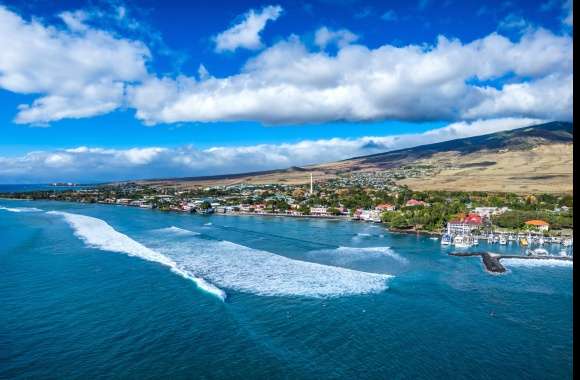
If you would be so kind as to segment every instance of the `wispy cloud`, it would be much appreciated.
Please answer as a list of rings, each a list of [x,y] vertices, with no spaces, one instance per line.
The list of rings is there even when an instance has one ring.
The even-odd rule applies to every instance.
[[[316,31],[314,40],[316,45],[323,49],[330,44],[336,44],[340,49],[358,40],[359,37],[357,35],[346,29],[332,30],[326,27],[321,27]]]
[[[0,183],[33,183],[57,181],[102,181],[147,178],[153,178],[223,174],[272,169],[326,162],[387,151],[516,128],[539,123],[542,120],[505,118],[503,119],[453,123],[445,127],[428,131],[423,133],[391,136],[373,136],[350,139],[339,138],[316,140],[307,140],[291,144],[264,144],[249,146],[217,147],[199,149],[192,146],[185,146],[174,148],[152,147],[125,149],[111,149],[83,146],[70,149],[31,152],[21,157],[0,157]]]
[[[381,17],[382,20],[387,21],[396,21],[398,18],[396,12],[393,10],[389,10],[385,12],[384,12],[382,16]]]
[[[266,6],[260,11],[250,10],[244,15],[241,21],[225,31],[219,34],[215,38],[216,45],[215,49],[217,52],[234,51],[239,48],[243,48],[251,50],[259,49],[263,47],[260,34],[265,27],[268,21],[274,21],[282,14],[282,7],[278,6]]]

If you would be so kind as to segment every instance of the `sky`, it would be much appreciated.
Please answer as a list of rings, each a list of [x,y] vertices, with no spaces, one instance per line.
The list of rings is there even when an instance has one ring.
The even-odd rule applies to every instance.
[[[573,69],[572,0],[473,1],[461,0],[362,1],[358,0],[266,1],[226,1],[188,2],[173,0],[9,1],[0,1],[0,183],[91,182],[132,179],[224,174],[306,165],[526,126],[554,120],[572,121]]]

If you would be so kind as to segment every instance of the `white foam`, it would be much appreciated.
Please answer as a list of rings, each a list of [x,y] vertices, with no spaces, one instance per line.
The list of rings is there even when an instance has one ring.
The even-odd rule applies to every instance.
[[[380,292],[387,289],[387,280],[393,276],[364,272],[292,259],[266,251],[254,249],[226,241],[215,241],[193,238],[185,242],[158,242],[160,251],[171,257],[179,266],[187,271],[206,278],[221,287],[228,288],[243,292],[267,296],[335,297],[340,296]]]
[[[174,226],[170,226],[172,227],[162,228],[154,231],[164,233],[169,233],[177,235],[189,236],[200,235],[200,233],[193,231]]]
[[[1,210],[18,213],[25,212],[39,212],[43,211],[43,210],[33,207],[20,207],[12,208],[1,206],[0,205],[0,210]]]
[[[502,259],[501,263],[507,266],[533,267],[542,267],[546,266],[555,267],[573,267],[573,261],[553,259]]]
[[[197,277],[181,268],[170,258],[147,247],[132,239],[128,236],[117,231],[103,220],[88,216],[64,212],[51,211],[46,214],[63,216],[67,222],[74,230],[75,235],[85,242],[88,246],[109,251],[122,253],[161,264],[170,268],[172,272],[177,274],[196,283],[199,288],[223,300],[226,298],[225,292],[201,278]]]
[[[395,252],[389,247],[346,247],[342,246],[335,249],[328,249],[313,251],[313,253],[335,254],[342,256],[348,256],[352,258],[361,258],[361,259],[373,257],[390,257],[402,263],[408,263],[408,260]]]

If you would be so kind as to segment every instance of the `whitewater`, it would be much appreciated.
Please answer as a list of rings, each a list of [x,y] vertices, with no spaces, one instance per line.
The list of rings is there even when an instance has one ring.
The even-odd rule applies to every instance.
[[[122,253],[166,266],[173,272],[196,283],[201,289],[225,301],[226,293],[219,287],[265,296],[286,296],[331,297],[381,292],[388,288],[387,281],[393,276],[386,274],[377,274],[292,259],[266,251],[251,248],[224,240],[218,241],[198,238],[198,233],[174,226],[155,230],[156,234],[143,237],[147,245],[142,244],[116,230],[103,220],[88,216],[65,212],[51,211],[46,214],[62,216],[73,229],[75,235],[85,242],[87,246],[103,250]]]
[[[88,216],[66,212],[50,211],[46,214],[62,216],[65,220],[73,229],[75,235],[85,242],[88,246],[103,250],[122,253],[149,261],[158,263],[167,267],[173,272],[185,278],[194,282],[200,289],[217,297],[222,300],[226,300],[226,293],[222,290],[203,279],[195,276],[188,272],[178,267],[176,263],[168,257],[153,250],[132,239],[126,235],[117,231],[103,220]]]

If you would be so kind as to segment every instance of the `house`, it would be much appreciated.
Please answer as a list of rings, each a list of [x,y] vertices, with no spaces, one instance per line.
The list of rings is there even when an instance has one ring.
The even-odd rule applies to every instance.
[[[541,220],[530,220],[525,222],[525,225],[531,228],[534,228],[540,231],[548,231],[549,229],[549,223],[545,221]]]
[[[387,211],[393,211],[395,210],[395,206],[391,204],[387,203],[383,203],[385,204],[380,204],[375,207],[375,210],[380,212]]]
[[[324,216],[328,215],[327,208],[322,206],[319,206],[315,207],[310,207],[310,215],[313,215]]]
[[[428,203],[423,201],[414,199],[411,199],[406,202],[406,207],[410,207],[421,206],[428,207],[429,205]]]

